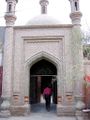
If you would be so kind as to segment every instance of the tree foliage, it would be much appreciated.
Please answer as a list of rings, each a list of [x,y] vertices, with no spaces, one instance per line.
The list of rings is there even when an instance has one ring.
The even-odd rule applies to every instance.
[[[83,56],[88,58],[90,61],[90,32],[86,32],[88,33],[83,33],[82,41],[83,43]]]

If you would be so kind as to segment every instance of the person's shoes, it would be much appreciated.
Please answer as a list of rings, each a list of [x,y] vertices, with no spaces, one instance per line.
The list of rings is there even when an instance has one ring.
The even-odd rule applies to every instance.
[[[50,108],[47,108],[48,113],[50,110]]]

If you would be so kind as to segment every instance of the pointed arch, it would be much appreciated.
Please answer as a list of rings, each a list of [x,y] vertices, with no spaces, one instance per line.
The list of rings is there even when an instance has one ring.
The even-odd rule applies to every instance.
[[[57,67],[61,66],[60,65],[61,60],[60,60],[54,56],[50,54],[43,51],[41,52],[40,52],[37,54],[36,54],[28,59],[25,63],[25,66],[30,66],[30,67],[37,62],[43,59],[44,59],[50,62],[56,66]]]
[[[64,90],[63,89],[63,88],[62,84],[60,84],[63,79],[63,75],[62,77],[63,73],[62,75],[63,67],[63,62],[62,58],[60,59],[59,59],[52,55],[46,52],[42,51],[38,53],[29,58],[25,63],[24,69],[25,79],[24,77],[25,83],[25,89],[24,93],[25,91],[25,96],[29,96],[30,90],[29,91],[30,87],[30,79],[31,75],[30,74],[30,70],[33,65],[41,60],[43,60],[43,59],[53,64],[56,68],[57,72],[56,76],[57,80],[57,83],[60,87],[61,85],[60,89]],[[57,87],[57,91],[59,91],[59,88],[58,89]],[[26,85],[27,87],[29,89],[26,89]]]

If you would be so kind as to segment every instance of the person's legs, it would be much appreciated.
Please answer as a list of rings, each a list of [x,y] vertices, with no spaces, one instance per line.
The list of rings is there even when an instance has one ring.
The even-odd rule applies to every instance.
[[[46,110],[48,110],[49,112],[50,108],[51,100],[51,96],[47,95],[45,95],[45,100],[46,104],[45,102]]]
[[[48,102],[48,99],[46,94],[45,97],[45,104],[46,110],[48,105],[47,106]]]
[[[46,110],[50,109],[49,108],[49,96],[47,95],[45,95],[45,102]]]
[[[47,106],[46,104],[47,108],[48,112],[50,109],[50,101],[51,103],[50,98],[52,97],[48,96],[47,99]]]
[[[46,110],[48,110],[48,97],[46,100]]]

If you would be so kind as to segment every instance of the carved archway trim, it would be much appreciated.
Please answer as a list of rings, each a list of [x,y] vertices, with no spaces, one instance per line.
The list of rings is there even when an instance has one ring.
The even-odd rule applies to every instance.
[[[30,67],[37,62],[43,59],[44,59],[50,62],[56,66],[56,67],[60,66],[60,62],[62,62],[61,58],[60,60],[54,56],[50,54],[43,51],[41,52],[40,52],[37,54],[36,54],[28,59],[25,63],[25,66],[29,66]]]

